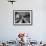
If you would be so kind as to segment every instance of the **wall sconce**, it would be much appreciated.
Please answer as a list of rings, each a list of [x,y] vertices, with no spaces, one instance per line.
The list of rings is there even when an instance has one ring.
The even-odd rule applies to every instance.
[[[8,2],[11,2],[12,4],[17,1],[14,0],[8,0]]]

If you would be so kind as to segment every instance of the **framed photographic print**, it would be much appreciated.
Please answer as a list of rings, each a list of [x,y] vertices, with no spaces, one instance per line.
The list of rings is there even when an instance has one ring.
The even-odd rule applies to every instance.
[[[16,25],[32,25],[32,10],[13,10],[13,24]]]

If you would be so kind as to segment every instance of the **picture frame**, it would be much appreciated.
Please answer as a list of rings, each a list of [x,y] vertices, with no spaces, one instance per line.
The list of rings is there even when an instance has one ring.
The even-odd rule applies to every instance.
[[[32,10],[13,10],[13,25],[32,25],[33,22],[32,19],[33,21],[32,17],[33,16],[32,12],[33,14]]]

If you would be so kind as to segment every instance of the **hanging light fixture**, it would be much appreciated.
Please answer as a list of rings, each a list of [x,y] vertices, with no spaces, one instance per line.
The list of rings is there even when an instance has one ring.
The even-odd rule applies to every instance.
[[[11,2],[12,4],[17,1],[14,0],[8,0],[8,2]]]

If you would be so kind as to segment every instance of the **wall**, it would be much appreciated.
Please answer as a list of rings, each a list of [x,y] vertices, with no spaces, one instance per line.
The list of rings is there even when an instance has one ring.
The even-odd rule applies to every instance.
[[[18,32],[23,32],[30,33],[31,34],[31,38],[34,40],[41,41],[41,40],[45,41],[46,39],[46,1],[44,0],[17,0],[17,2],[12,5],[11,3],[6,0],[0,0],[0,40],[12,40],[10,39],[14,40],[15,40],[15,39],[17,36]],[[17,10],[18,8],[18,10],[23,9],[21,10],[25,9],[29,9],[28,10],[32,9],[33,11],[33,22],[32,26],[14,26],[13,23],[13,10]]]

